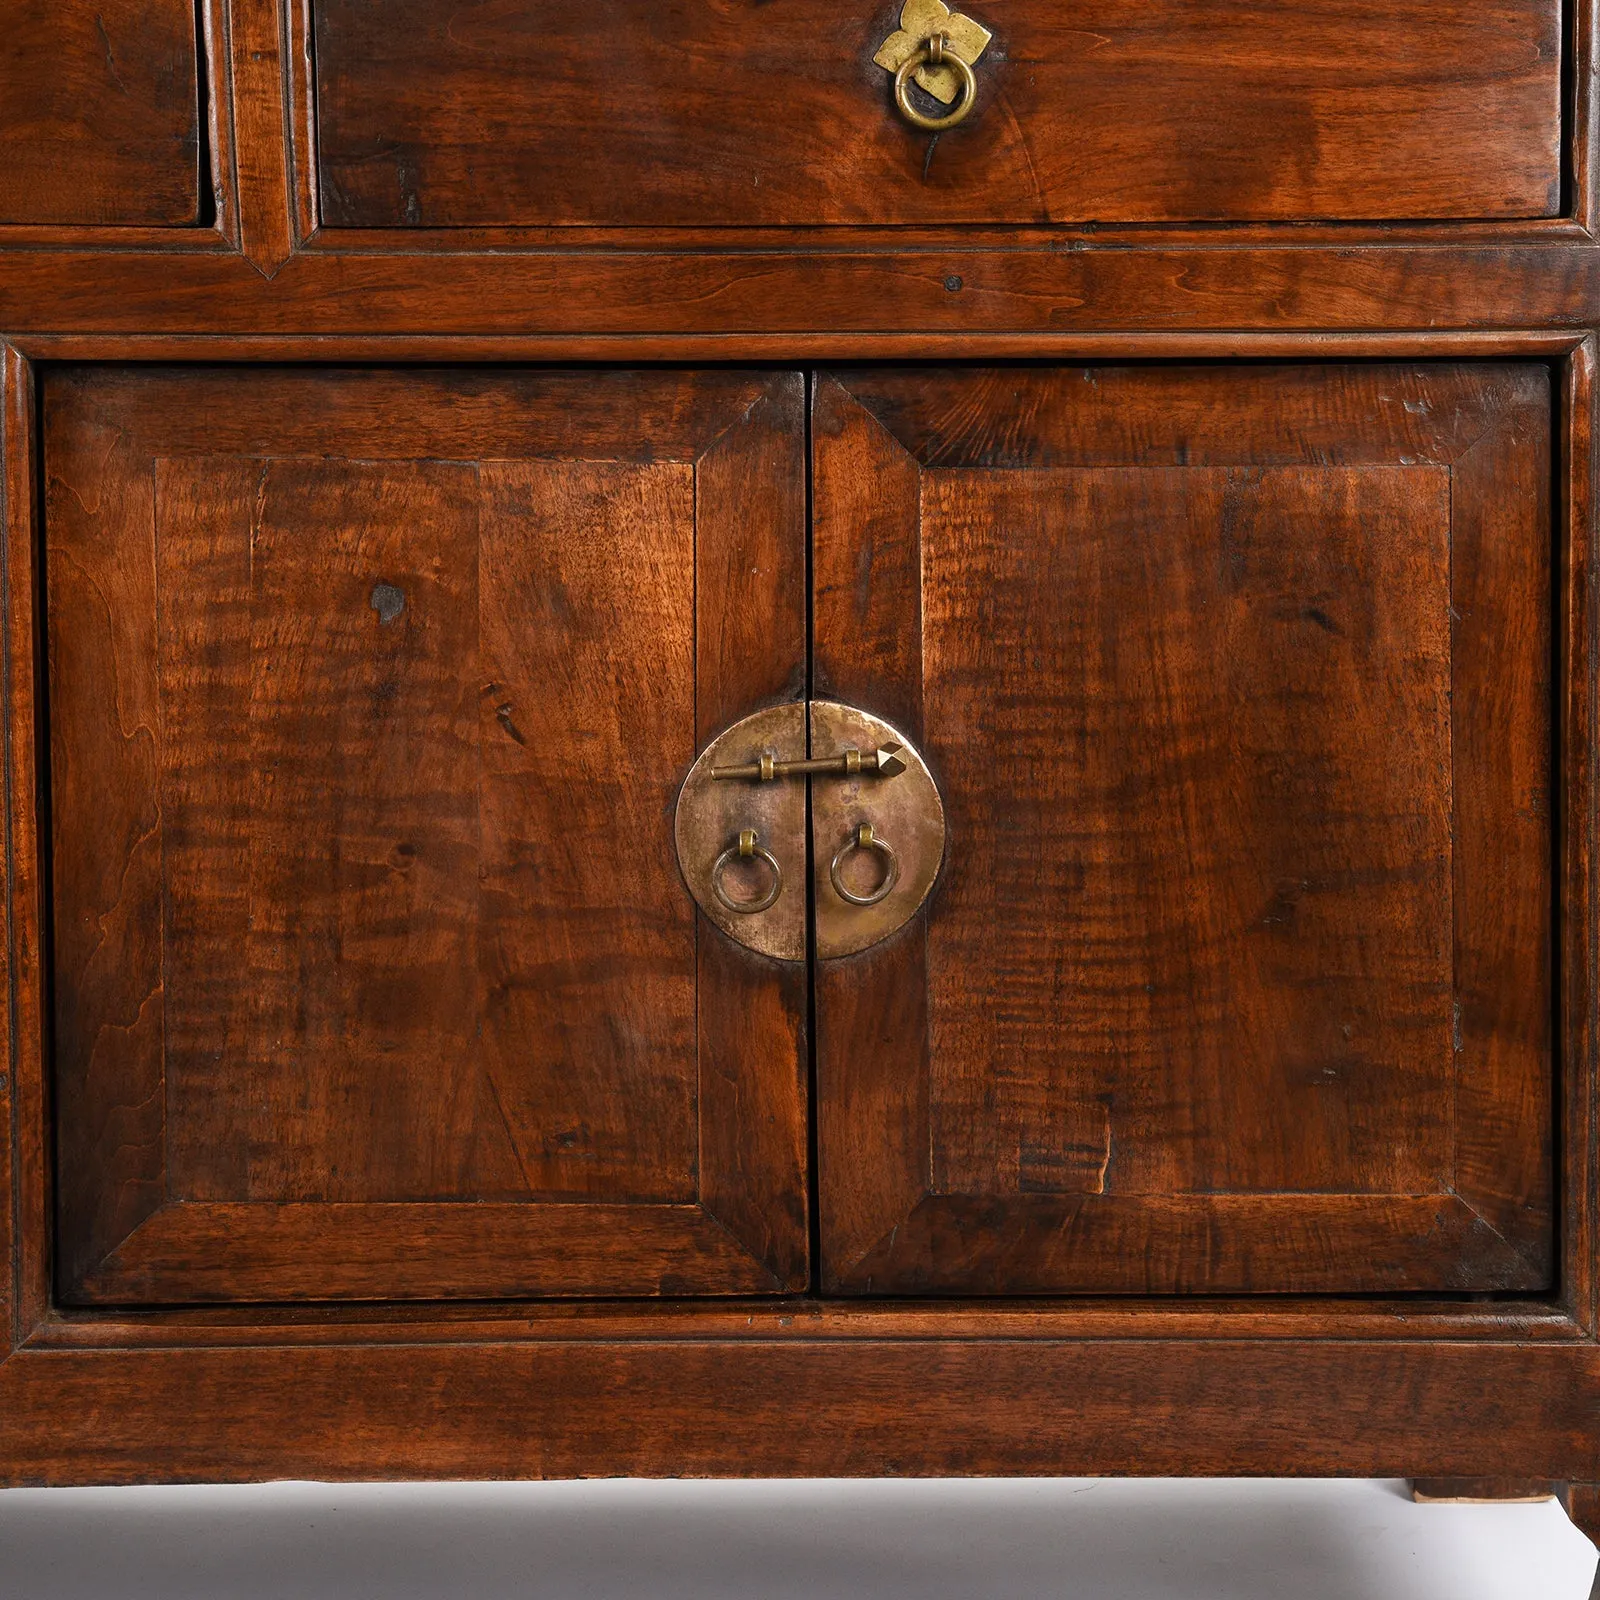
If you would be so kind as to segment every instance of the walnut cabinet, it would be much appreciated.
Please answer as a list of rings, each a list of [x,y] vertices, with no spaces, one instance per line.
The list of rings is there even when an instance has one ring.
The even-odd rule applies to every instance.
[[[0,1120],[0,1477],[19,1484],[298,1477],[780,1473],[1316,1473],[1549,1487],[1600,1533],[1596,1180],[1600,923],[1594,407],[1600,280],[1591,2],[1058,5],[599,3],[572,9],[330,0],[202,0],[198,7],[16,7],[0,105],[0,442],[6,1052]]]

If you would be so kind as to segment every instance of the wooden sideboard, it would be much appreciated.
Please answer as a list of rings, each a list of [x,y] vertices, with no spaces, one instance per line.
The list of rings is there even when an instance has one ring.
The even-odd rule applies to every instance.
[[[1360,1474],[1552,1485],[1599,1536],[1600,613],[1595,561],[1596,39],[1592,0],[1314,0],[848,7],[811,0],[605,0],[566,9],[450,0],[178,0],[81,8],[16,0],[0,65],[0,323],[7,1069],[0,1081],[0,1477],[15,1483],[617,1474]]]

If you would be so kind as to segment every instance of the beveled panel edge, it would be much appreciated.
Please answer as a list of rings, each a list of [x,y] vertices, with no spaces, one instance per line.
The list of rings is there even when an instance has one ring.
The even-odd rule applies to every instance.
[[[0,1352],[21,1344],[33,1326],[49,1313],[51,1212],[45,1059],[48,1029],[42,950],[44,908],[37,757],[45,736],[37,689],[44,673],[38,611],[41,587],[38,558],[41,547],[37,369],[12,346],[0,349],[3,521],[0,528],[0,693],[3,697],[3,774],[5,893],[5,1040],[9,1114],[0,1130],[8,1145],[9,1182],[0,1197],[10,1216],[0,1234],[8,1243],[9,1292],[10,1326],[0,1331]]]

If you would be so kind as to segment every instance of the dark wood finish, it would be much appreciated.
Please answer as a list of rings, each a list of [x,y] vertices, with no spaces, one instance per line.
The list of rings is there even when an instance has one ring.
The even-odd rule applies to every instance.
[[[661,1476],[1072,1475],[1465,1475],[1485,1458],[1486,1440],[1506,1474],[1580,1478],[1598,1459],[1589,1419],[1600,1400],[1600,1364],[1592,1347],[1281,1342],[1064,1340],[1038,1343],[930,1338],[857,1342],[729,1336],[724,1339],[280,1346],[234,1348],[22,1350],[0,1372],[0,1458],[12,1483],[143,1482],[151,1466],[173,1480],[245,1481],[275,1478],[566,1478],[608,1473]]]
[[[1592,337],[1566,362],[1558,481],[1562,491],[1557,644],[1560,689],[1557,726],[1560,781],[1555,799],[1560,857],[1560,930],[1559,1037],[1565,1046],[1566,1066],[1559,1097],[1563,1120],[1560,1191],[1566,1248],[1563,1276],[1566,1302],[1588,1335],[1595,1334],[1600,1283],[1595,1251],[1584,1242],[1596,1239],[1593,1183],[1600,1074],[1594,1071],[1600,1028],[1600,856],[1595,844],[1600,821],[1594,794],[1595,762],[1600,745],[1600,577],[1593,554],[1600,456],[1595,445],[1595,343]]]
[[[16,0],[6,9],[4,46],[0,48],[0,123],[5,129],[5,160],[0,163],[0,223],[191,225],[199,220],[201,143],[196,10],[192,0],[96,0],[94,5],[59,4],[56,0]]]
[[[665,10],[641,0],[595,0],[581,7],[515,8],[403,0],[322,0],[315,8],[322,219],[339,226],[962,223],[1307,218],[1530,217],[1559,210],[1561,10],[1554,0],[1512,0],[1493,8],[1415,0],[1189,5],[1163,0],[1138,8],[1028,0],[973,11],[997,36],[978,69],[978,106],[965,126],[931,143],[901,122],[872,53],[897,23],[898,4],[853,11],[826,0],[799,0],[773,15],[696,0]]]
[[[180,255],[143,249],[114,257],[118,294],[105,296],[106,254],[79,250],[17,251],[0,271],[0,327],[21,339],[72,330],[105,335],[217,334],[282,337],[287,359],[322,359],[329,340],[359,335],[494,339],[496,360],[527,358],[531,340],[585,338],[584,354],[534,348],[534,358],[595,360],[902,359],[1082,358],[1078,343],[1116,333],[1145,334],[1150,355],[1164,358],[1174,337],[1201,334],[1242,354],[1262,335],[1397,332],[1556,330],[1580,342],[1600,301],[1600,250],[1563,234],[1535,246],[1517,237],[1372,241],[1253,239],[1231,233],[1182,241],[1084,238],[966,247],[961,240],[892,249],[879,244],[796,251],[791,240],[742,249],[656,239],[640,250],[553,248],[546,239],[485,244],[456,256],[413,234],[395,254],[347,247],[348,233],[297,253],[270,281],[245,259],[216,250]],[[681,344],[692,335],[704,342],[687,358]]]
[[[823,1281],[856,1292],[1540,1289],[1551,1284],[1549,386],[1543,368],[1468,367],[876,372],[823,376],[815,405],[815,666],[818,690],[902,719],[941,776],[952,845],[926,924],[859,960],[825,963],[817,991]]]
[[[802,996],[795,973],[716,949],[678,877],[670,846],[672,800],[709,718],[794,691],[803,667],[803,421],[799,375],[432,376],[67,369],[46,385],[60,1293],[74,1302],[730,1291],[794,1288],[806,1282]],[[697,602],[733,611],[733,572],[754,616],[748,629],[696,625]]]
[[[1387,101],[1393,116],[1320,129],[1335,161],[1280,166],[1308,126],[1253,69],[1301,32],[1309,7],[1281,9],[1205,62],[1204,104],[1174,133],[1172,102],[1149,98],[1083,130],[1120,148],[1073,173],[1054,144],[1036,170],[1053,190],[1265,217],[1262,207],[1359,190],[1454,205],[1456,220],[1358,224],[1298,216],[1217,226],[943,225],[982,149],[1009,161],[1040,122],[1005,117],[1080,65],[1091,89],[1106,51],[1029,63],[1002,18],[981,120],[933,148],[898,128],[875,68],[842,92],[868,116],[834,126],[823,162],[789,170],[810,130],[727,139],[722,115],[652,158],[676,180],[644,189],[627,170],[605,202],[654,206],[690,226],[667,228],[318,228],[308,0],[203,0],[217,228],[0,223],[4,492],[6,1062],[0,1094],[0,1236],[15,1269],[0,1277],[0,1476],[12,1482],[503,1473],[836,1471],[1333,1472],[1571,1478],[1573,1516],[1597,1532],[1595,1228],[1597,883],[1593,331],[1600,318],[1593,0],[1566,6],[1560,196],[1554,197],[1554,50],[1506,51],[1520,19],[1549,30],[1557,8],[1373,5],[1361,25],[1420,49],[1364,52],[1355,34],[1322,40],[1338,69],[1298,105]],[[766,363],[863,361],[1238,361],[1535,360],[1551,367],[1558,423],[1553,562],[1558,1273],[1533,1298],[1062,1298],[1047,1302],[759,1300],[52,1308],[47,873],[39,852],[50,708],[43,697],[34,361]],[[777,184],[848,198],[852,160],[888,154],[902,223],[828,227],[826,206],[787,206],[770,226],[719,230],[705,205],[685,218],[683,184],[759,207]],[[779,109],[841,93],[815,63],[799,67],[773,7],[725,13],[739,47],[670,80],[657,132],[716,75],[772,52],[784,76],[763,88]],[[1232,6],[1139,36],[1115,22],[1121,61],[1162,78]],[[589,171],[652,113],[633,96],[610,128],[569,116],[547,168]],[[772,1009],[703,1010],[737,1052],[761,1048],[795,1000],[779,983],[763,991]],[[374,381],[371,424],[399,438],[395,460],[429,457],[398,378]],[[898,1045],[927,997],[858,991],[861,1024]],[[1561,215],[1471,222],[1487,173]],[[260,370],[196,380],[195,428],[228,419],[228,386],[278,380]],[[917,1086],[895,1102],[869,1080],[852,1086],[865,1116],[899,1116],[898,1139],[917,1137]],[[985,159],[997,202],[1045,216],[1027,173]],[[526,439],[496,440],[480,407],[458,458],[525,459]],[[906,1170],[861,1167],[855,1225],[896,1192]],[[315,458],[318,417],[281,406],[259,418]],[[732,148],[740,171],[781,165],[761,200],[704,156]],[[1221,164],[1201,138],[1247,126],[1256,142]],[[72,113],[105,121],[131,105],[91,90]],[[22,176],[60,163],[22,139],[9,153]],[[640,414],[639,438],[679,439],[671,412]],[[1167,141],[1130,180],[1124,156],[1166,128]],[[863,59],[891,7],[853,19]],[[570,450],[594,431],[574,380]],[[795,656],[773,672],[753,666],[752,693],[786,681]],[[759,508],[736,529],[761,565]],[[50,201],[75,217],[83,196],[51,180]],[[267,448],[243,432],[219,441],[224,457]],[[133,183],[116,203],[146,208],[160,191]],[[722,472],[743,498],[765,473]],[[532,94],[508,107],[524,127],[538,116]],[[290,1248],[250,1270],[296,1271]],[[7,108],[55,91],[32,78]],[[748,1210],[733,1225],[763,1252]],[[866,1161],[895,1145],[861,1137]],[[478,110],[515,92],[494,83]]]
[[[25,1343],[30,1350],[64,1352],[98,1349],[159,1348],[170,1350],[306,1345],[569,1342],[598,1340],[622,1343],[657,1337],[679,1342],[897,1342],[938,1338],[1015,1342],[1208,1340],[1430,1345],[1445,1343],[1582,1345],[1590,1342],[1572,1320],[1542,1300],[1401,1296],[1388,1299],[1307,1297],[1105,1297],[892,1299],[804,1297],[710,1298],[656,1301],[559,1299],[495,1303],[262,1305],[207,1305],[90,1312],[58,1307],[34,1325]]]
[[[24,1151],[44,1140],[43,1108],[23,1096],[41,1082],[43,1048],[38,937],[43,923],[31,805],[36,745],[33,657],[33,497],[35,430],[33,373],[13,348],[0,347],[0,606],[4,650],[0,665],[0,684],[4,690],[4,751],[0,758],[0,784],[5,806],[4,849],[5,1011],[3,1087],[0,1096],[0,1264],[0,1362],[11,1352],[45,1309],[26,1281],[22,1261],[41,1248],[48,1230],[41,1192],[25,1181]]]
[[[310,141],[309,125],[295,118],[306,97],[294,95],[287,67],[292,64],[293,43],[283,37],[283,16],[308,0],[296,0],[294,5],[231,4],[228,24],[212,53],[212,71],[225,76],[234,89],[213,121],[220,156],[232,161],[234,182],[223,186],[222,227],[256,270],[268,278],[290,257],[298,236],[309,231],[295,214],[293,183],[297,160],[284,130],[293,126],[303,152]]]

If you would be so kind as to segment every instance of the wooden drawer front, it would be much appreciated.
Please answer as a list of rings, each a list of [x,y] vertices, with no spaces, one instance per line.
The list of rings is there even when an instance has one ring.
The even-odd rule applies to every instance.
[[[195,6],[188,0],[95,0],[94,4],[64,4],[59,0],[13,0],[4,13],[5,43],[0,52],[0,127],[4,132],[4,160],[0,162],[0,224],[195,224],[200,196],[200,129]]]
[[[853,1292],[1538,1290],[1551,1284],[1550,385],[1541,366],[842,373],[820,379],[814,408],[816,689],[896,718],[935,765],[950,820],[946,864],[925,928],[819,970],[817,999],[821,1220],[825,1282]]]
[[[805,1283],[803,976],[702,935],[672,857],[670,808],[700,739],[746,707],[804,684],[803,381],[798,374],[487,376],[64,369],[45,385],[59,1293],[70,1302],[775,1291]],[[803,874],[803,791],[777,849]],[[696,627],[696,604],[739,624]]]
[[[709,0],[595,0],[564,6],[449,0],[315,0],[322,219],[337,226],[892,224],[1524,217],[1554,214],[1559,206],[1561,8],[1557,0],[1506,0],[1481,6],[1428,0],[1219,0],[1200,6],[1185,0],[973,0],[971,12],[995,37],[978,65],[978,105],[964,125],[931,141],[901,121],[874,53],[898,22],[899,8],[801,0],[766,6]]]

